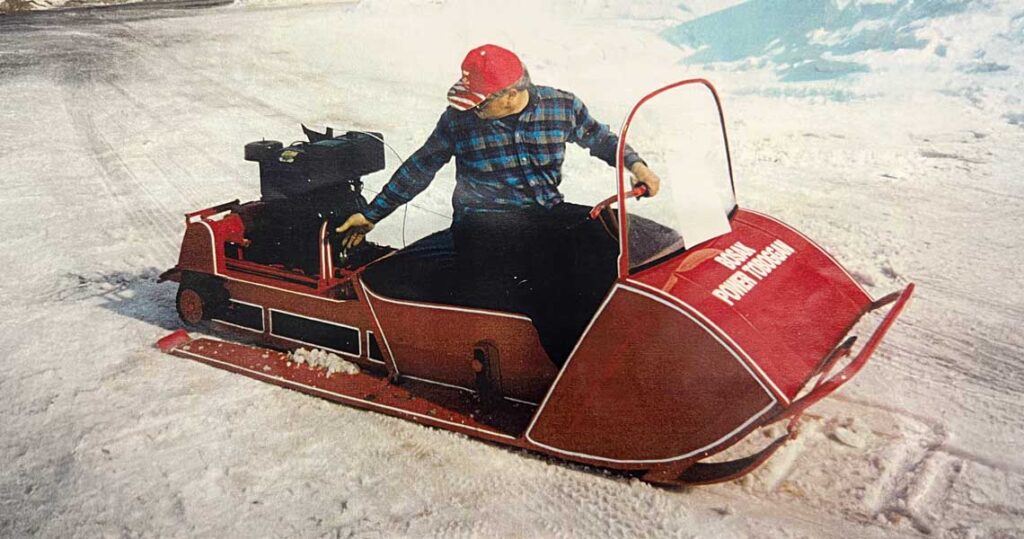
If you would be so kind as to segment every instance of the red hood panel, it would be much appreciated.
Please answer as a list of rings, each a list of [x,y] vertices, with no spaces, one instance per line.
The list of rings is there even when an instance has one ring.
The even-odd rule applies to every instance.
[[[820,359],[835,347],[873,300],[830,255],[794,229],[772,218],[740,209],[732,219],[732,232],[700,245],[680,255],[630,277],[631,281],[676,299],[701,315],[743,354],[747,355],[761,370],[771,384],[788,399],[792,399],[812,374]]]

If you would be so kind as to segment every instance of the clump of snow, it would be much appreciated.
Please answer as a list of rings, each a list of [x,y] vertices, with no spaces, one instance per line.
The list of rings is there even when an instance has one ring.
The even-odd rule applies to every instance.
[[[359,367],[351,362],[345,360],[336,354],[319,349],[308,350],[304,348],[299,348],[289,354],[290,360],[297,364],[304,364],[314,367],[325,368],[330,376],[335,373],[341,373],[349,375],[354,375],[360,372]]]
[[[866,447],[870,433],[865,425],[856,418],[850,417],[845,418],[833,418],[828,421],[825,426],[825,433],[831,438],[847,446],[855,448],[862,448]]]

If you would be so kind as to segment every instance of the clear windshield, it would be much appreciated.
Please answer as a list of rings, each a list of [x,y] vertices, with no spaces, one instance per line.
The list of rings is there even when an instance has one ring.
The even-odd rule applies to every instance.
[[[710,84],[700,79],[673,84],[654,92],[639,104],[622,129],[626,143],[633,148],[661,180],[660,192],[656,196],[639,200],[627,200],[621,211],[628,215],[628,238],[623,250],[629,252],[627,268],[631,271],[730,231],[728,216],[736,205],[727,146],[718,102]],[[624,173],[625,191],[630,191],[630,173]]]

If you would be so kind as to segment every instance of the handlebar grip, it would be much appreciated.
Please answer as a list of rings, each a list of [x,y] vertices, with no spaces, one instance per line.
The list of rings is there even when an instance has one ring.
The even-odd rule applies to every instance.
[[[617,195],[613,195],[594,206],[591,210],[589,216],[591,220],[597,219],[601,211],[602,211],[616,201],[618,197]],[[649,192],[649,188],[647,184],[639,181],[627,195],[627,197],[634,197],[638,200],[643,197],[648,196]]]

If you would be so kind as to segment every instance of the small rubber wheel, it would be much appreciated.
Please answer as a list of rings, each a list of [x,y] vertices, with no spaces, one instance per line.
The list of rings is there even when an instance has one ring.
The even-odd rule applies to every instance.
[[[205,318],[206,312],[206,302],[202,295],[194,288],[186,286],[181,286],[178,291],[176,304],[178,313],[181,319],[187,324],[193,326],[198,325]]]

